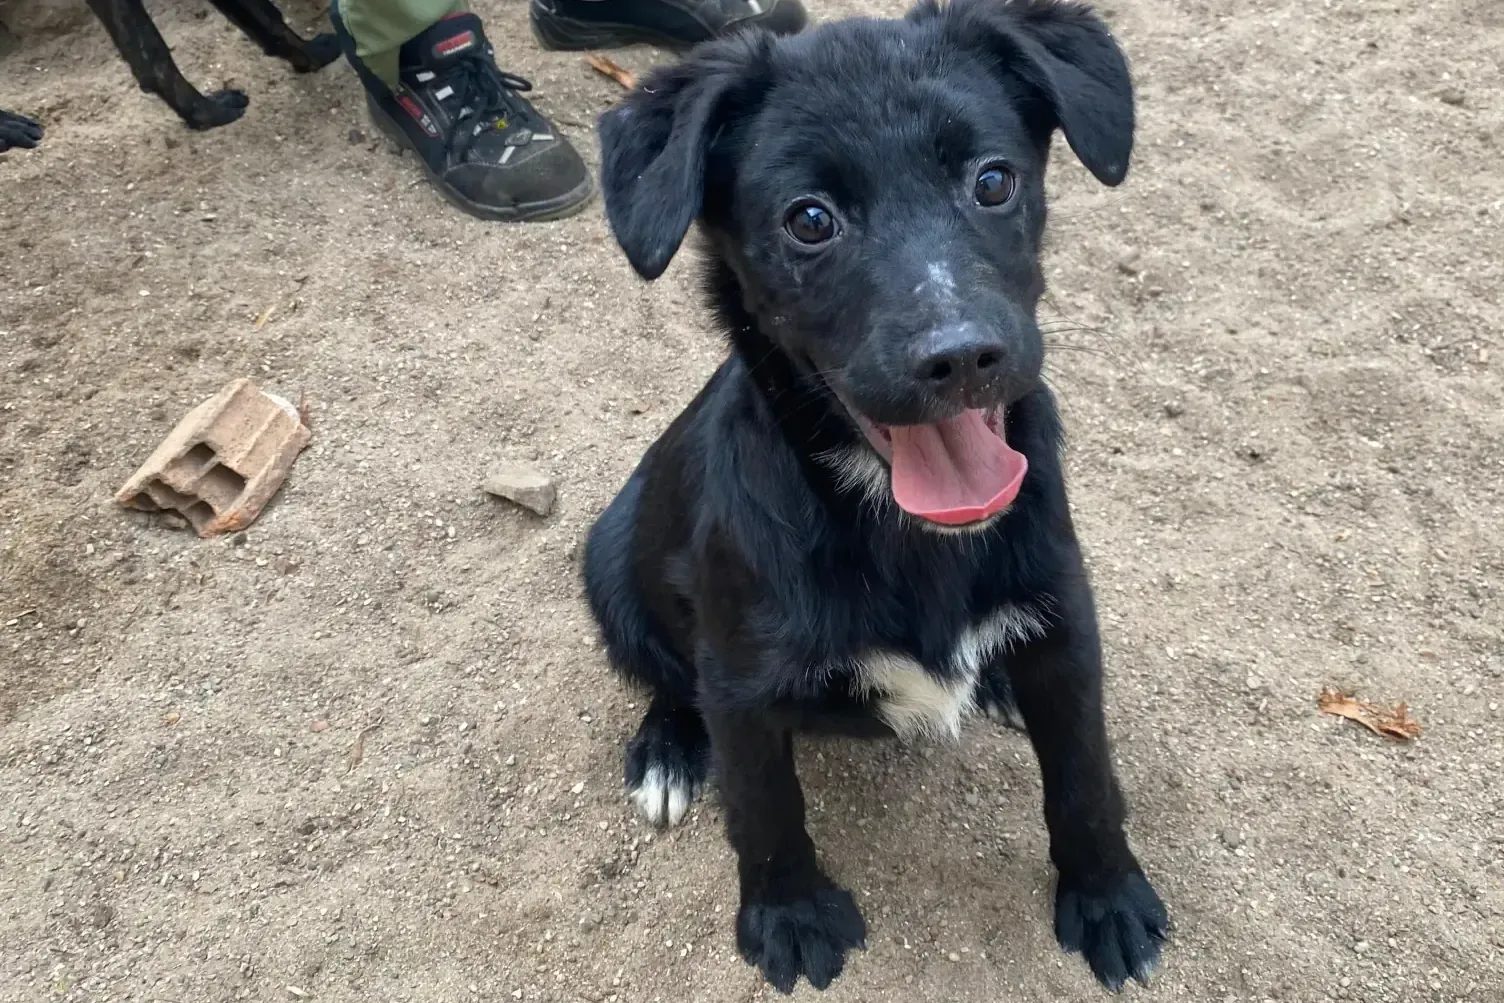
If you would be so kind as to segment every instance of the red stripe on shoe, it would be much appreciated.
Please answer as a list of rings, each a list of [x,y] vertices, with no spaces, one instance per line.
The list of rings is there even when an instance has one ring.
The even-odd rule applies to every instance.
[[[475,35],[473,31],[467,31],[434,44],[434,55],[440,58],[445,58],[466,50],[475,44]]]
[[[437,127],[431,118],[413,98],[406,94],[401,94],[396,96],[397,103],[420,125],[429,136],[437,138],[439,134]]]

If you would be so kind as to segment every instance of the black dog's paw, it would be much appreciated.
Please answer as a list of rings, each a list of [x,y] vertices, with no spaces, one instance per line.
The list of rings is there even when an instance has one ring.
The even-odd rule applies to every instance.
[[[1009,680],[1001,671],[988,671],[981,674],[976,691],[975,698],[978,708],[992,720],[1007,727],[1019,730],[1026,730],[1024,720],[1015,700]]]
[[[1123,876],[1114,887],[1101,894],[1084,891],[1061,881],[1056,894],[1055,932],[1061,946],[1065,951],[1082,953],[1094,974],[1103,985],[1116,993],[1130,976],[1144,984],[1158,962],[1162,945],[1168,934],[1168,914],[1163,902],[1142,873],[1134,872]]]
[[[337,36],[332,33],[323,33],[307,41],[302,50],[303,58],[292,60],[293,69],[300,73],[316,72],[336,60],[341,54],[341,47]]]
[[[843,970],[847,950],[865,948],[866,924],[850,893],[828,882],[807,897],[782,902],[754,900],[742,902],[737,921],[737,946],[745,961],[759,968],[770,983],[783,994],[791,994],[801,972],[815,989],[825,990]]]
[[[196,130],[205,130],[229,124],[241,118],[249,104],[249,98],[245,93],[232,89],[225,89],[206,96],[203,102],[193,108],[192,117],[188,124]]]
[[[0,111],[0,153],[12,147],[35,148],[43,137],[43,129],[37,121],[26,116],[15,113]]]
[[[708,772],[709,740],[703,721],[697,711],[690,709],[665,709],[655,701],[646,714],[636,734],[626,748],[625,781],[629,796],[648,822],[656,826],[673,826],[682,821],[690,805],[702,789]]]

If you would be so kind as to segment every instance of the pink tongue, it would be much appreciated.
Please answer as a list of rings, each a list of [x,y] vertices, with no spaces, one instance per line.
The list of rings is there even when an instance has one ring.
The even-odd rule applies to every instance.
[[[987,518],[1007,508],[1016,497],[1027,470],[1027,459],[987,426],[982,410],[968,410],[957,418],[933,424],[888,427],[892,441],[892,491],[898,505],[911,514],[943,525],[961,525]]]

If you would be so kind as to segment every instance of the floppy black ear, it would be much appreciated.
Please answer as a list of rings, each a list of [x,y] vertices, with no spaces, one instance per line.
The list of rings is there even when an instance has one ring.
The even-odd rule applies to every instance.
[[[1085,4],[1060,0],[955,0],[950,11],[951,36],[960,44],[974,47],[980,42],[1006,70],[1025,80],[1040,94],[1079,160],[1104,184],[1115,186],[1123,181],[1129,168],[1135,122],[1133,86],[1125,57],[1103,21]]]
[[[756,35],[704,45],[683,61],[650,74],[624,101],[601,115],[597,125],[602,157],[602,187],[608,219],[617,240],[634,269],[645,279],[655,279],[664,272],[703,206],[707,158],[713,141],[731,116],[745,107],[735,99],[747,90],[754,66],[762,60],[769,39]]]

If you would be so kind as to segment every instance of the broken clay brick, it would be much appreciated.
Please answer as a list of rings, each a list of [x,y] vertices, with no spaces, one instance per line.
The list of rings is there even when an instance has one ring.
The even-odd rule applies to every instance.
[[[119,491],[116,500],[127,507],[149,512],[174,511],[185,517],[202,538],[240,530],[252,523],[281,485],[300,451],[306,446],[312,434],[300,420],[295,406],[260,389],[251,379],[238,379],[190,412]]]

